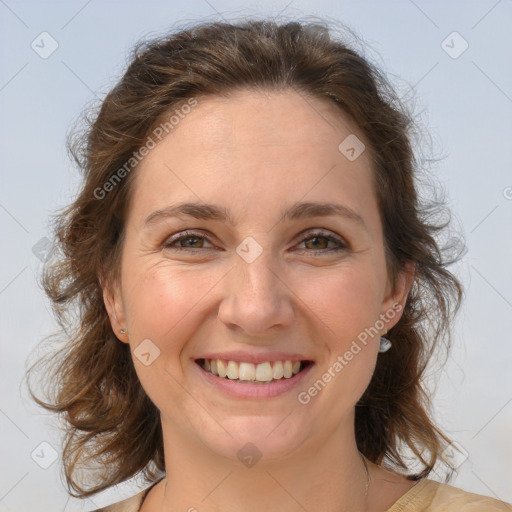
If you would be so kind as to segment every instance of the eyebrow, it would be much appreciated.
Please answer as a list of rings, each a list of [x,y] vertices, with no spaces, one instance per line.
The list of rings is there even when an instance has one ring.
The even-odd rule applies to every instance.
[[[215,220],[231,224],[236,226],[236,222],[228,209],[213,204],[189,202],[181,203],[157,210],[148,215],[144,222],[144,226],[146,227],[159,221],[166,218],[183,216],[184,215],[203,220]],[[281,222],[288,220],[297,220],[314,217],[340,216],[359,224],[366,229],[365,223],[360,215],[353,210],[346,206],[334,203],[308,202],[297,203],[285,210],[281,210]]]

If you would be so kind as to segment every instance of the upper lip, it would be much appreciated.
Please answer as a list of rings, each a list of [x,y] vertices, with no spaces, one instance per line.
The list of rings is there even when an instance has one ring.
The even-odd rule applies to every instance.
[[[266,362],[284,361],[288,360],[292,362],[299,361],[313,361],[313,359],[303,355],[295,353],[278,352],[266,353],[260,353],[260,354],[241,351],[231,351],[227,352],[211,352],[203,355],[199,358],[194,359],[219,359],[227,361],[243,362],[247,362],[255,364]]]

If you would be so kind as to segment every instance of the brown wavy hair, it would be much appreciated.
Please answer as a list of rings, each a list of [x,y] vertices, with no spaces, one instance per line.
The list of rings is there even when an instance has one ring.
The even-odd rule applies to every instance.
[[[334,34],[326,21],[290,22],[251,19],[235,23],[204,22],[137,44],[126,72],[96,110],[87,111],[85,129],[70,132],[67,147],[83,173],[83,182],[75,200],[54,217],[54,249],[43,270],[42,282],[62,331],[49,339],[56,350],[39,359],[27,372],[44,369],[43,379],[38,388],[45,398],[37,398],[29,381],[29,390],[38,404],[60,415],[66,432],[63,453],[64,474],[72,496],[86,497],[141,473],[151,482],[165,469],[160,413],[145,393],[136,375],[128,344],[119,342],[112,330],[103,299],[102,286],[117,277],[123,243],[125,215],[129,206],[136,165],[105,192],[105,186],[147,141],[154,128],[189,101],[209,95],[225,95],[240,89],[272,91],[294,90],[305,98],[328,99],[358,125],[365,137],[372,158],[378,204],[382,220],[388,269],[393,278],[410,263],[415,265],[415,279],[401,318],[388,334],[394,348],[379,357],[372,380],[356,408],[355,429],[358,450],[371,461],[400,470],[413,480],[429,475],[449,439],[432,423],[428,396],[422,383],[432,356],[449,347],[449,326],[462,298],[461,285],[447,267],[461,256],[438,245],[437,236],[450,222],[438,213],[446,210],[439,199],[421,199],[417,188],[422,173],[411,142],[416,129],[411,115],[375,64]],[[412,474],[403,450],[411,452],[420,469]],[[87,477],[87,468],[99,468],[94,477]]]

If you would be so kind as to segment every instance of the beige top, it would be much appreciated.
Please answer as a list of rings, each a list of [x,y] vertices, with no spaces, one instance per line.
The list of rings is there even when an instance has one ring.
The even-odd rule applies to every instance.
[[[512,512],[512,505],[495,499],[467,492],[449,485],[439,483],[429,479],[425,479],[418,482],[391,507],[386,512]],[[153,486],[128,499],[93,512],[138,512],[146,495]]]

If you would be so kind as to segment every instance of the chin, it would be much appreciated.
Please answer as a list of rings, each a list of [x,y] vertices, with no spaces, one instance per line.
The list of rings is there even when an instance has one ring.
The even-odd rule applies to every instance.
[[[283,458],[293,454],[299,447],[304,446],[307,436],[307,430],[303,422],[297,420],[297,415],[292,414],[287,417],[288,412],[277,416],[238,416],[223,420],[221,425],[225,428],[219,436],[219,429],[209,430],[202,434],[202,441],[215,453],[231,460],[237,460],[248,467],[257,463],[260,465],[278,458],[282,463]]]

